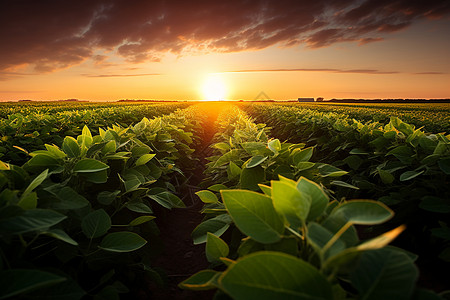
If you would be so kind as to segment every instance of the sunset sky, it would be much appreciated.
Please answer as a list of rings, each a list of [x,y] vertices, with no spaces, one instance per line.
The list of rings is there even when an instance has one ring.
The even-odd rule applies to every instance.
[[[70,1],[52,0],[0,0],[0,101],[25,99],[48,100],[73,98],[95,100],[142,99],[205,99],[220,90],[224,99],[254,99],[261,91],[273,99],[293,99],[301,97],[350,98],[450,98],[450,1],[426,0],[360,0],[226,1],[178,1],[86,0]]]

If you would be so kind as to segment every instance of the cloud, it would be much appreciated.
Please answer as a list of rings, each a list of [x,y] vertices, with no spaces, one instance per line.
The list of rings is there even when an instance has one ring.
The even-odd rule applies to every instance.
[[[367,74],[372,74],[377,75],[384,74],[397,74],[401,72],[395,71],[383,71],[371,69],[346,69],[324,68],[291,68],[287,69],[261,69],[243,70],[239,70],[227,71],[223,73],[242,73],[265,72],[318,72],[341,73],[346,73]]]
[[[164,74],[154,73],[148,73],[144,74],[81,74],[82,76],[87,77],[103,78],[116,77],[131,77],[150,76],[157,76],[162,75]]]
[[[450,1],[432,0],[364,0],[280,0],[276,1],[262,0],[243,1],[239,0],[220,1],[136,0],[46,0],[40,1],[30,0],[12,1],[2,1],[0,19],[0,70],[7,70],[20,65],[32,65],[37,72],[48,72],[69,67],[90,59],[99,65],[105,64],[108,57],[98,56],[98,50],[120,55],[130,62],[159,61],[168,51],[180,55],[191,52],[230,52],[261,49],[274,45],[286,47],[304,44],[312,48],[324,47],[341,42],[354,42],[360,44],[379,41],[387,34],[406,28],[421,19],[437,19],[450,14]]]
[[[397,71],[387,71],[371,69],[347,69],[325,68],[282,68],[278,69],[250,69],[225,71],[221,73],[252,73],[275,72],[317,72],[340,73],[363,74],[379,75],[400,74],[426,75],[445,75],[449,73],[441,72],[425,72],[409,73]]]

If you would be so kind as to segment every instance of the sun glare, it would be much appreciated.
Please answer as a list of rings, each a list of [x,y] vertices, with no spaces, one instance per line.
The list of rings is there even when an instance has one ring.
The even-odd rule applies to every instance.
[[[209,76],[205,81],[203,85],[202,90],[204,98],[204,100],[213,101],[217,101],[224,100],[227,90],[226,92],[226,87],[224,81],[218,76]]]

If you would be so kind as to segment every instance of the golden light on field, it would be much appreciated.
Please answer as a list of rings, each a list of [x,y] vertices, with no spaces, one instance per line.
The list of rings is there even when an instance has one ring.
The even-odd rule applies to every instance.
[[[204,100],[211,101],[217,101],[224,100],[226,96],[227,92],[226,84],[225,83],[223,79],[218,75],[211,75],[206,78],[206,79],[203,84],[202,89]]]

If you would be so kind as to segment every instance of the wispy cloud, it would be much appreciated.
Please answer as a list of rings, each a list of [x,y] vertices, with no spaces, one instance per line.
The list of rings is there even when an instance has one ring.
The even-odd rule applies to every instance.
[[[137,0],[133,1],[115,0],[93,0],[80,2],[75,0],[51,1],[22,0],[3,2],[0,14],[0,70],[6,70],[21,65],[32,65],[37,72],[49,72],[79,64],[88,59],[92,59],[96,65],[108,65],[107,56],[97,54],[99,50],[120,55],[130,62],[157,61],[167,52],[180,54],[191,51],[210,52],[231,52],[262,49],[273,45],[290,46],[305,44],[311,48],[325,47],[340,42],[352,42],[360,44],[381,41],[387,34],[401,30],[421,20],[442,18],[450,13],[450,1],[430,0],[411,1],[401,0],[382,1],[378,0],[292,0],[270,1],[265,0],[191,1]]]
[[[87,77],[103,78],[114,77],[131,77],[150,76],[158,76],[163,75],[165,74],[153,73],[148,73],[144,74],[81,74],[82,76]]]
[[[380,75],[399,74],[404,74],[427,75],[444,75],[449,73],[437,72],[425,72],[411,73],[396,71],[387,71],[371,69],[347,69],[325,68],[282,68],[278,69],[276,68],[274,69],[252,69],[234,70],[224,71],[221,73],[252,73],[275,72],[316,72],[339,73],[343,73],[366,74]]]

